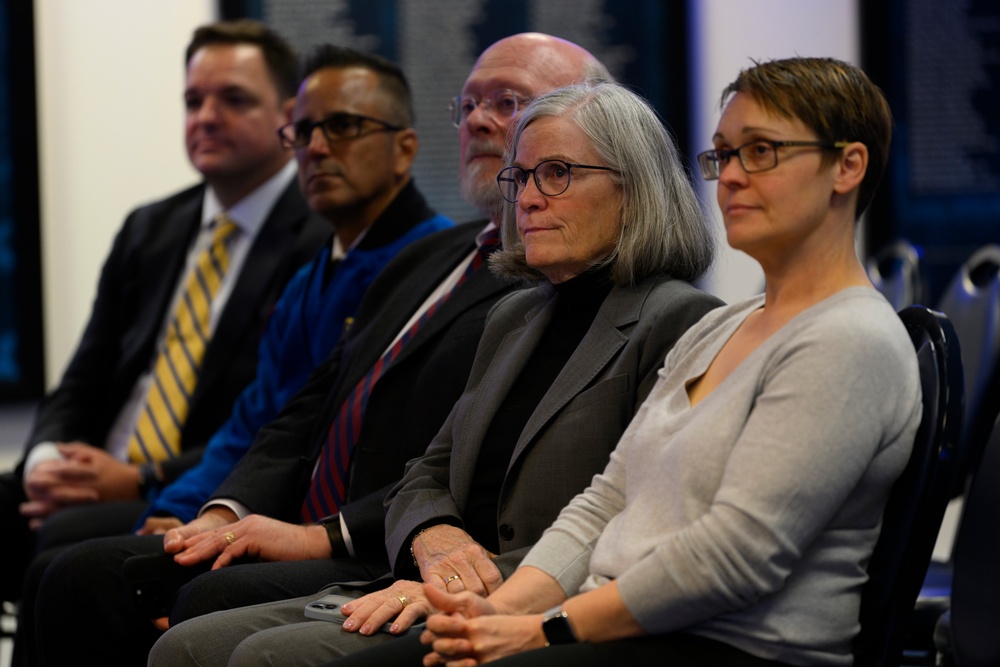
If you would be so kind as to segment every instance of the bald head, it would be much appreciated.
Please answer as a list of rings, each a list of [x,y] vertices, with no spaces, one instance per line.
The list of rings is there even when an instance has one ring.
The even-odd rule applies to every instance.
[[[514,67],[526,74],[525,84],[532,87],[531,96],[533,97],[553,89],[589,79],[611,80],[611,76],[603,64],[587,50],[567,40],[541,33],[532,32],[513,35],[497,41],[483,52],[473,67],[473,74],[478,70],[486,71]]]
[[[540,33],[521,33],[501,39],[486,49],[477,60],[463,88],[462,95],[481,100],[497,90],[512,90],[522,104],[548,91],[585,80],[613,80],[605,66],[585,49],[567,40]],[[491,113],[482,103],[460,125],[460,183],[464,197],[489,216],[495,214],[501,202],[495,178],[500,169],[508,128],[512,123],[512,118]]]

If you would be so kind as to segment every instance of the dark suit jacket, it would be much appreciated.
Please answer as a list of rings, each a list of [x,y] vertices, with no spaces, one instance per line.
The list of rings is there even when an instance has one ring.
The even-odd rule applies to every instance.
[[[40,404],[25,452],[40,441],[84,441],[96,446],[104,446],[108,433],[140,375],[149,367],[155,352],[155,345],[191,243],[199,228],[204,185],[198,185],[158,202],[137,209],[128,216],[103,267],[91,316],[78,346],[58,386]],[[332,232],[330,223],[309,210],[294,179],[282,194],[255,239],[207,349],[200,377],[182,433],[182,456],[163,465],[168,482],[199,458],[204,445],[229,415],[235,397],[254,376],[260,333],[283,286],[299,267],[309,261]]]
[[[682,334],[720,301],[682,281],[658,276],[644,280],[635,288],[614,287],[598,311],[593,323],[529,419],[516,444],[504,479],[496,526],[501,555],[513,567],[553,521],[561,509],[601,471],[636,410],[652,388],[668,351]],[[551,320],[555,292],[544,286],[513,294],[501,301],[490,315],[466,389],[445,424],[424,455],[408,464],[406,474],[386,499],[386,534],[388,551],[397,578],[414,578],[409,546],[415,531],[428,524],[445,523],[461,526],[484,434]]]
[[[330,423],[340,405],[432,291],[475,246],[475,238],[486,222],[463,224],[412,243],[391,261],[369,288],[353,326],[332,354],[312,375],[306,386],[287,404],[276,420],[261,430],[249,452],[217,490],[214,497],[236,499],[253,512],[299,523],[301,506]],[[405,462],[423,452],[446,418],[464,388],[488,312],[498,298],[512,289],[510,284],[495,277],[484,266],[460,286],[407,345],[372,390],[360,435],[350,463],[346,505],[341,508],[358,559],[388,567],[384,543],[383,496],[402,474]]]

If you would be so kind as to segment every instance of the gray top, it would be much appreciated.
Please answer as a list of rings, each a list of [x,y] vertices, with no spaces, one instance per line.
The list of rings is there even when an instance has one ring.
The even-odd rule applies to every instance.
[[[590,590],[615,578],[628,610],[649,634],[682,630],[723,641],[760,657],[805,665],[851,665],[851,642],[858,629],[860,591],[891,486],[907,462],[922,410],[917,362],[910,339],[892,307],[872,288],[847,288],[799,314],[753,352],[701,402],[692,409],[684,386],[704,373],[716,354],[749,314],[763,305],[763,296],[711,312],[687,332],[668,355],[658,381],[620,441],[605,471],[568,505],[523,562],[553,575],[569,595]]]

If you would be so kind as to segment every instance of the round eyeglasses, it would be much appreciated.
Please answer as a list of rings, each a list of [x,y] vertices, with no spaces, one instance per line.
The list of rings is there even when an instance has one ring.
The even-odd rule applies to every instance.
[[[707,180],[715,180],[719,178],[722,170],[732,156],[736,155],[746,173],[756,173],[776,168],[778,164],[778,147],[814,147],[827,150],[840,149],[847,146],[849,142],[843,141],[833,143],[816,141],[782,141],[756,140],[731,149],[711,149],[698,155],[697,159],[702,176]]]
[[[458,127],[469,117],[476,108],[483,104],[486,112],[496,119],[503,119],[512,117],[517,113],[519,106],[522,102],[514,91],[509,89],[499,89],[490,92],[480,99],[470,95],[460,95],[451,99],[449,106],[449,110],[453,124]]]
[[[306,119],[284,125],[278,131],[278,136],[282,146],[286,148],[299,149],[309,146],[315,128],[320,127],[327,142],[335,142],[352,140],[374,132],[395,132],[406,129],[382,120],[367,116],[342,112],[336,112],[318,121],[313,121]],[[366,122],[379,126],[371,128],[369,132],[362,132]]]
[[[609,167],[569,163],[562,160],[553,159],[540,162],[532,170],[514,166],[507,167],[500,171],[497,177],[497,181],[502,197],[510,203],[516,203],[526,188],[529,174],[533,176],[535,184],[541,194],[548,196],[556,196],[565,192],[569,187],[571,181],[572,169],[590,169],[619,173],[616,169]]]

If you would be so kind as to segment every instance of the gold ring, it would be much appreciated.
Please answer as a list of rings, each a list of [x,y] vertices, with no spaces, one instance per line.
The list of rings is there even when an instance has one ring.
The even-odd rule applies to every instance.
[[[455,580],[459,580],[462,578],[458,575],[453,575],[445,579],[445,583],[446,585],[451,582]]]
[[[232,545],[235,541],[235,537],[233,533],[230,531],[225,533],[225,538],[228,545]]]
[[[405,608],[408,604],[409,603],[408,599],[404,594],[403,596],[399,596],[398,599],[401,603],[402,607]]]

